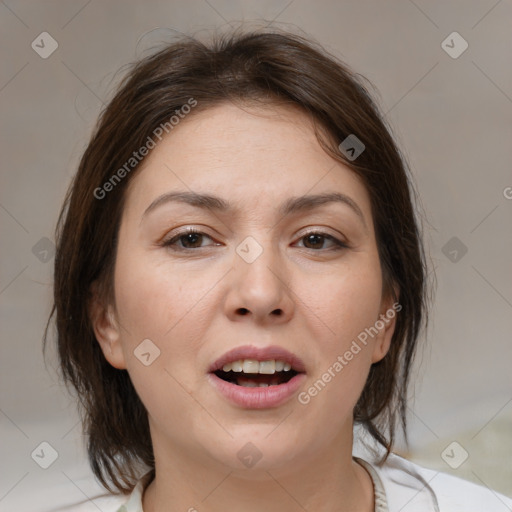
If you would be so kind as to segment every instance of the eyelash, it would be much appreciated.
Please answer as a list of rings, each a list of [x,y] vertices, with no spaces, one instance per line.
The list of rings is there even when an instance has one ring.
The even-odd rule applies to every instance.
[[[212,239],[209,235],[194,228],[189,227],[176,234],[171,238],[163,241],[161,245],[177,252],[185,252],[196,251],[200,249],[204,249],[206,247],[186,248],[175,246],[175,243],[180,240],[181,237],[191,234],[195,234],[205,236]],[[327,233],[316,230],[312,230],[303,234],[300,238],[301,240],[311,235],[316,235],[333,242],[335,246],[330,249],[308,249],[315,252],[332,250],[330,251],[336,251],[348,248],[350,246]]]

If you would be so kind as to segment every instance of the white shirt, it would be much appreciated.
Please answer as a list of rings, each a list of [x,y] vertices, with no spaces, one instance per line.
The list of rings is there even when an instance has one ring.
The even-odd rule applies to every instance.
[[[485,487],[445,473],[425,468],[392,453],[381,467],[368,455],[353,458],[370,472],[374,486],[375,502],[375,512],[512,512],[512,499]],[[142,497],[143,491],[148,482],[150,473],[146,473],[138,482],[130,495],[111,495],[94,499],[94,504],[90,501],[69,509],[69,512],[97,512],[99,508],[103,512],[142,512]]]

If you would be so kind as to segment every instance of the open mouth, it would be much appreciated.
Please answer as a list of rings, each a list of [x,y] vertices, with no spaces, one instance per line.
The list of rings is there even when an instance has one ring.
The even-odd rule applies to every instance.
[[[306,369],[304,363],[299,357],[280,347],[276,346],[267,347],[262,349],[252,346],[245,346],[235,348],[222,356],[210,365],[209,371],[210,381],[220,394],[233,404],[244,409],[265,409],[283,406],[294,395],[306,379]]]
[[[216,376],[225,381],[239,386],[248,387],[262,387],[277,386],[286,383],[291,380],[294,376],[298,374],[295,370],[291,369],[287,371],[276,371],[272,374],[236,372],[232,370],[228,371],[218,370],[214,372]]]

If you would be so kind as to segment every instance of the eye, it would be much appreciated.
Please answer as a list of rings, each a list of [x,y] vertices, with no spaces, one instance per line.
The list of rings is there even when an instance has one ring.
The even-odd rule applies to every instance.
[[[214,240],[209,235],[194,228],[190,227],[176,234],[170,238],[162,242],[162,246],[171,248],[172,250],[181,251],[199,249],[214,245],[219,245],[218,243],[205,245],[201,244],[206,239]],[[335,237],[327,233],[319,231],[310,231],[302,236],[299,240],[304,242],[305,249],[320,250],[328,250],[329,248],[324,247],[325,242],[330,242],[331,246],[331,250],[339,250],[344,248],[348,248],[348,245],[339,240]]]
[[[175,250],[200,249],[207,246],[205,246],[200,243],[206,238],[212,239],[210,236],[193,228],[188,228],[176,234],[171,238],[162,242],[162,246],[169,247]],[[181,242],[181,245],[177,244],[177,242]]]
[[[305,241],[305,248],[310,249],[325,249],[325,247],[322,247],[325,241],[330,241],[334,250],[338,250],[349,247],[348,245],[342,242],[335,237],[326,233],[319,231],[310,231],[302,236],[300,239],[301,241]]]

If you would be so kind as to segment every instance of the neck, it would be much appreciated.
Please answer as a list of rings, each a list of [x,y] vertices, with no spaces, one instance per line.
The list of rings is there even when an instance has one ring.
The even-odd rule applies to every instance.
[[[312,456],[288,460],[286,464],[258,468],[259,464],[250,469],[243,470],[220,464],[209,457],[202,456],[192,457],[190,451],[181,451],[157,441],[158,436],[153,436],[155,459],[155,478],[146,489],[143,496],[143,512],[197,511],[204,512],[221,512],[235,508],[249,512],[271,512],[317,510],[324,512],[374,512],[373,484],[366,470],[352,459],[352,436],[350,430],[350,443],[341,442],[342,438],[336,439],[323,451],[315,450]]]

